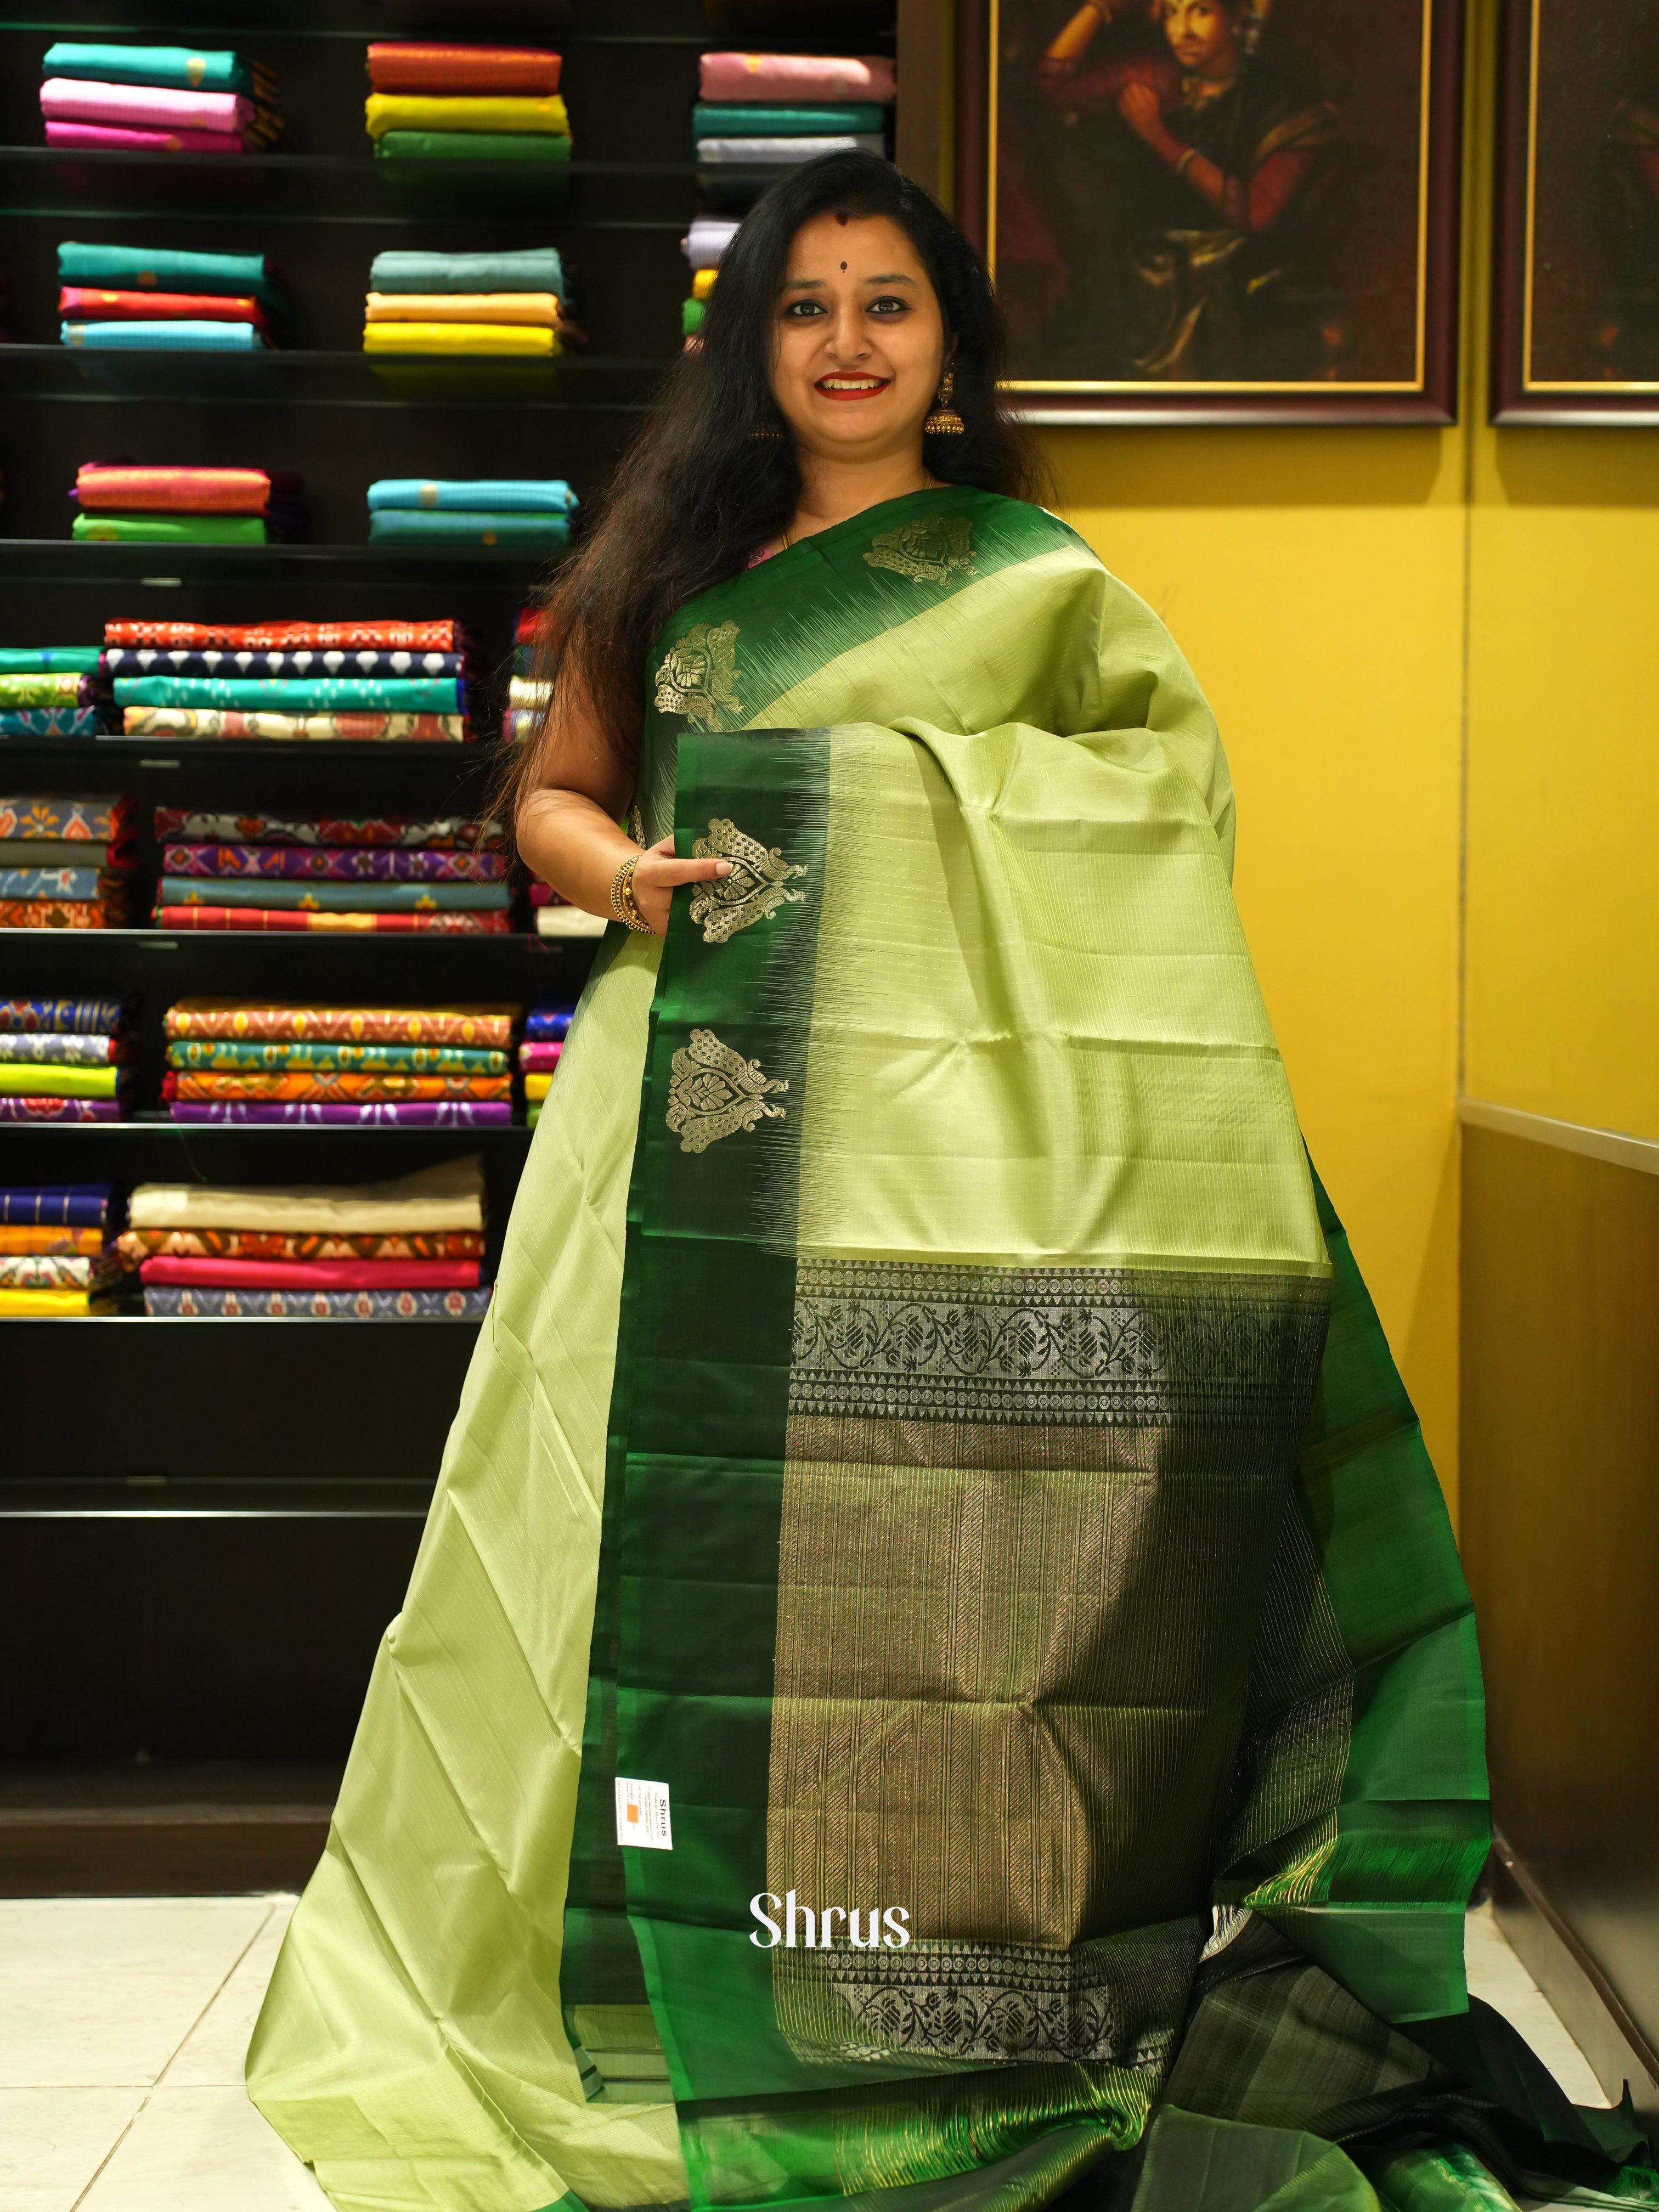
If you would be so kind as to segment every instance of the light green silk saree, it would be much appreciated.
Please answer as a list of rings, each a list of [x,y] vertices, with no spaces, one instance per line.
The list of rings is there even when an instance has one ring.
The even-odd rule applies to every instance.
[[[1487,1847],[1480,1677],[1470,1607],[1434,1475],[1340,1225],[1312,1176],[1231,896],[1231,789],[1211,714],[1163,627],[1055,519],[1021,503],[949,490],[891,502],[799,545],[684,609],[658,647],[639,793],[646,835],[731,856],[731,877],[678,899],[667,939],[607,939],[542,1118],[407,1601],[381,1650],[326,1854],[295,1917],[249,2057],[252,2094],[345,2211],[807,2206],[1033,2212],[1076,2184],[1134,2212],[1426,2212],[1510,2202],[1488,2169],[1570,2175],[1580,2202],[1644,2201],[1632,2131],[1574,2114],[1465,1995],[1462,1913]]]

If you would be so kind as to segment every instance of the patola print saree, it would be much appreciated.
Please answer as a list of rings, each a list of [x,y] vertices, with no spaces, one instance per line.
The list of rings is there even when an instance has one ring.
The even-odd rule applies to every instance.
[[[1232,801],[1212,718],[1164,629],[1059,520],[1027,505],[951,489],[893,501],[802,543],[683,609],[655,649],[638,803],[644,836],[732,860],[729,877],[678,895],[665,943],[611,931],[571,1032],[539,1128],[405,1607],[384,1641],[327,1850],[289,1930],[249,2059],[252,2094],[343,2209],[877,2208],[1031,2212],[1060,2198],[1143,2212],[1429,2212],[1508,2203],[1493,2171],[1582,2203],[1655,2200],[1632,2127],[1574,2110],[1463,1983],[1462,1913],[1488,1842],[1474,1623],[1437,1486],[1341,1227],[1311,1172],[1230,892]]]

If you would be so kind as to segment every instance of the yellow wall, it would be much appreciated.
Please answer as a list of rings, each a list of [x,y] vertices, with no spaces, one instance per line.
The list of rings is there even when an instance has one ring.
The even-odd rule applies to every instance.
[[[1106,562],[1168,620],[1217,708],[1239,793],[1238,899],[1315,1158],[1352,1238],[1456,1509],[1458,1093],[1659,1137],[1659,868],[1650,856],[1656,787],[1649,723],[1659,697],[1659,627],[1650,580],[1659,569],[1659,436],[1619,429],[1495,431],[1486,422],[1497,0],[1471,0],[1460,425],[1450,430],[1055,430],[1043,434],[1061,505]],[[905,8],[946,36],[941,0],[901,0]]]
[[[1350,1232],[1449,1493],[1455,1498],[1456,1425],[1456,1097],[1460,768],[1465,580],[1464,441],[1455,430],[1145,430],[1050,432],[1044,441],[1064,510],[1105,561],[1167,620],[1217,709],[1239,795],[1238,900],[1314,1158]]]
[[[1468,866],[1465,1091],[1471,1097],[1595,1127],[1659,1138],[1659,875],[1654,855],[1656,719],[1659,719],[1659,621],[1653,584],[1659,569],[1659,436],[1637,428],[1492,428],[1482,423],[1474,440],[1468,750]]]

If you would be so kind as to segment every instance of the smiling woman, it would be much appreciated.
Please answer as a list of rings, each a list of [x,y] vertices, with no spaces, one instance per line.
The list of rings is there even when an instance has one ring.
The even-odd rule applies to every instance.
[[[552,705],[540,737],[512,763],[501,797],[526,860],[572,903],[627,921],[633,912],[660,935],[674,886],[716,876],[725,864],[634,851],[616,825],[635,786],[646,653],[667,615],[717,580],[879,502],[954,483],[1017,497],[1037,489],[1036,465],[996,404],[1004,339],[980,259],[930,199],[882,160],[842,153],[805,165],[759,201],[729,248],[695,349],[676,364],[654,416],[621,469],[582,552],[562,574],[543,623],[541,658]]]
[[[1607,2182],[1634,2129],[1570,2111],[1524,2046],[1466,1999],[1462,1908],[1487,1850],[1479,1669],[1468,1601],[1434,1474],[1340,1224],[1313,1177],[1231,895],[1231,787],[1210,710],[1162,623],[1021,488],[1020,447],[995,407],[1000,326],[979,261],[931,202],[873,157],[843,156],[798,171],[738,231],[704,327],[549,611],[549,727],[520,759],[520,844],[568,897],[614,915],[536,1133],[407,1601],[382,1645],[325,1856],[295,1915],[248,2060],[252,2094],[345,2212],[1038,2212],[1075,2188],[1093,2212],[1474,2212],[1528,2195]]]

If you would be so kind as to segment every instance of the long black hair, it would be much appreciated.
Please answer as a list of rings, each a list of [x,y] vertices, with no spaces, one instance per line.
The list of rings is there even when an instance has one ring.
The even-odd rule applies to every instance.
[[[741,568],[756,550],[786,527],[802,490],[796,450],[773,398],[769,374],[776,305],[791,243],[800,227],[823,213],[890,219],[908,235],[932,281],[942,313],[963,434],[926,439],[927,467],[942,481],[1027,497],[1042,483],[1040,467],[997,402],[1006,351],[1005,329],[980,255],[930,197],[884,159],[854,149],[807,161],[762,195],[742,222],[721,260],[696,347],[681,355],[665,379],[652,413],[596,505],[591,529],[549,592],[538,627],[537,674],[550,686],[572,677],[620,763],[635,763],[643,714],[645,665],[653,641],[673,610]],[[546,722],[538,738],[514,750],[499,796],[509,818],[520,795],[540,780]]]

